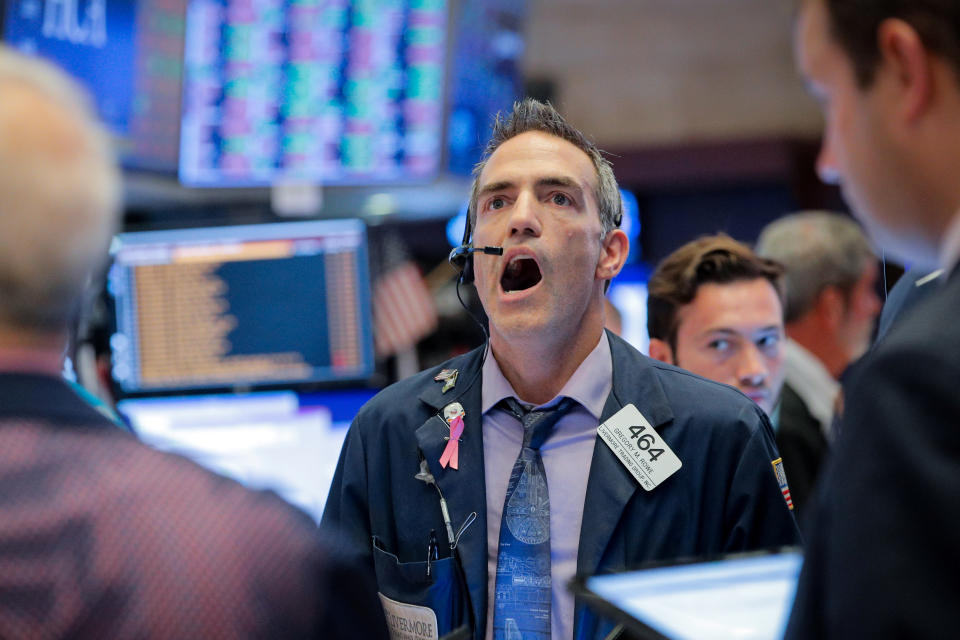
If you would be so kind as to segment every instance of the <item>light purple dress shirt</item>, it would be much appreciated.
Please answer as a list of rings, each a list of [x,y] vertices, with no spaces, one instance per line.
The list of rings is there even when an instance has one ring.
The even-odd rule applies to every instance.
[[[552,590],[551,629],[552,640],[570,640],[573,634],[574,606],[573,596],[567,591],[567,583],[575,575],[585,494],[601,412],[612,387],[612,361],[608,338],[604,332],[597,345],[580,365],[555,398],[543,406],[555,405],[564,395],[580,403],[560,420],[540,450],[546,474],[550,501],[551,565]],[[495,404],[512,395],[523,403],[503,374],[494,357],[486,357],[482,373],[482,420],[487,506],[488,574],[487,640],[492,640],[496,571],[502,513],[510,475],[522,444],[522,425],[515,417]]]

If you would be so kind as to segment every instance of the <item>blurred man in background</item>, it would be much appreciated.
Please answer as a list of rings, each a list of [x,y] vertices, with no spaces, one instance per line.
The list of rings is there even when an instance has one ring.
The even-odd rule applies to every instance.
[[[797,213],[774,221],[761,232],[756,249],[759,255],[776,260],[785,267],[785,316],[787,340],[784,346],[786,375],[775,422],[777,443],[790,482],[794,503],[800,514],[808,501],[833,434],[834,409],[839,400],[840,377],[850,364],[865,353],[870,344],[881,303],[876,291],[879,270],[873,250],[857,224],[846,215],[811,211]]]
[[[783,380],[783,346],[782,267],[774,261],[758,257],[749,247],[723,234],[700,238],[684,245],[662,260],[651,276],[648,285],[648,327],[651,357],[681,367],[704,377],[736,387],[753,400],[769,415],[777,401]]]
[[[960,625],[960,574],[957,570],[960,491],[960,325],[955,318],[960,307],[960,276],[956,273],[960,251],[960,4],[954,0],[804,0],[800,5],[795,34],[797,64],[812,94],[821,102],[826,128],[817,166],[821,179],[837,184],[872,240],[891,257],[922,270],[945,269],[940,282],[858,363],[844,383],[845,407],[837,438],[815,494],[805,558],[787,638],[927,638],[952,636]]]
[[[120,210],[120,176],[112,159],[106,135],[92,117],[83,95],[58,70],[0,47],[0,502],[0,638],[266,638],[385,638],[386,628],[375,598],[354,571],[324,553],[311,520],[272,494],[251,492],[180,457],[158,453],[141,444],[80,399],[62,378],[63,354],[74,313],[102,262]]]

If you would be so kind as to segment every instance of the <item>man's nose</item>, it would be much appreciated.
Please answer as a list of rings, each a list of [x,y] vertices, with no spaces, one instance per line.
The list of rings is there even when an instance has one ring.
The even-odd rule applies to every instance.
[[[737,377],[741,384],[755,387],[762,386],[765,382],[769,375],[769,369],[763,355],[756,346],[750,345],[745,348],[738,363]]]
[[[829,132],[824,136],[816,162],[816,170],[819,177],[824,183],[834,185],[839,184],[841,176],[836,162]]]
[[[510,219],[510,230],[511,236],[516,235],[526,235],[539,236],[541,232],[541,223],[539,213],[539,204],[534,194],[523,192],[517,198],[512,209]]]

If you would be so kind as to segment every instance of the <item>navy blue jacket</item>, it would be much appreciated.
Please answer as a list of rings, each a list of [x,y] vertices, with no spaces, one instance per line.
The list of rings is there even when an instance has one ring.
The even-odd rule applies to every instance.
[[[358,413],[347,436],[320,527],[341,530],[343,550],[373,571],[382,594],[399,601],[429,606],[437,613],[441,634],[473,617],[476,638],[484,638],[487,606],[487,534],[480,381],[481,349],[476,350],[384,389]],[[772,430],[764,412],[738,391],[648,358],[609,333],[613,364],[613,387],[603,410],[602,422],[630,403],[634,404],[682,461],[682,468],[650,492],[644,490],[601,439],[597,438],[589,475],[578,556],[578,574],[588,575],[626,570],[651,561],[798,544],[799,533],[776,480],[771,462],[778,458]],[[457,560],[445,549],[426,577],[426,550],[431,528],[442,542],[447,540],[436,489],[415,478],[422,453],[447,501],[455,530],[474,512],[477,520],[463,533],[457,550],[470,597],[463,598]],[[459,471],[438,464],[450,429],[442,417],[442,408],[456,400],[465,408],[465,427],[460,446]],[[575,638],[603,638],[613,626],[577,602],[575,617]],[[445,394],[434,377],[442,368],[459,370],[457,385]]]
[[[787,635],[791,640],[846,638],[955,638],[960,624],[960,519],[957,515],[960,496],[960,325],[955,317],[960,306],[960,275],[958,267],[943,283],[925,285],[923,297],[853,369],[845,387],[845,408],[834,447],[817,488],[808,529],[810,537]]]

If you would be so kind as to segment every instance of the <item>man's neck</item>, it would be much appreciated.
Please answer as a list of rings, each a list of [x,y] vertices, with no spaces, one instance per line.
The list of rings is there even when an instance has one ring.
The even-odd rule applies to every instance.
[[[523,401],[539,405],[548,402],[556,396],[574,373],[596,346],[603,335],[603,330],[601,326],[595,331],[581,331],[571,339],[555,345],[533,340],[508,342],[491,336],[491,350],[504,376]]]
[[[838,379],[849,363],[846,350],[840,342],[827,330],[822,327],[808,315],[795,322],[786,325],[786,332],[789,338],[806,349],[811,354],[819,360],[834,379]]]
[[[0,324],[0,371],[28,373],[40,373],[52,375],[60,375],[63,367],[63,356],[66,340],[64,334],[46,334],[20,330]]]

